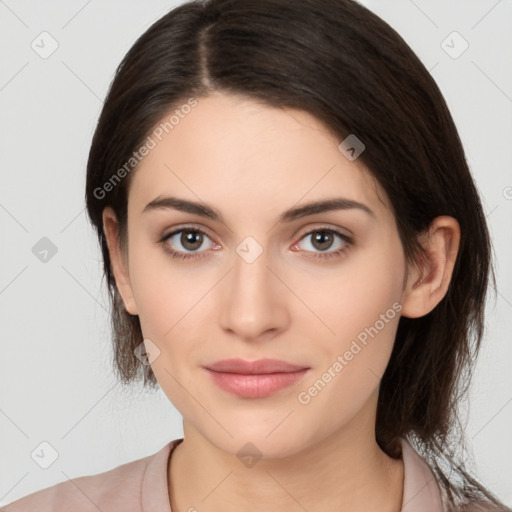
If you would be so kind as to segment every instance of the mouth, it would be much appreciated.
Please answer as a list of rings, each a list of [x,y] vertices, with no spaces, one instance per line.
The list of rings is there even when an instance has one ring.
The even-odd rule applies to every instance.
[[[311,367],[295,365],[284,361],[272,359],[262,359],[252,362],[239,359],[227,359],[203,367],[218,387],[237,396],[247,398],[262,398],[273,394],[282,389],[290,386],[301,380]]]

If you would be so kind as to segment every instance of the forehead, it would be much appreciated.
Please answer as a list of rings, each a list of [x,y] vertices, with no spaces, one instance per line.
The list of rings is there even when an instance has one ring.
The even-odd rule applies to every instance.
[[[278,212],[295,204],[333,197],[344,197],[370,205],[375,212],[388,209],[381,201],[385,196],[376,182],[359,160],[349,161],[338,148],[341,140],[324,127],[314,116],[302,110],[274,108],[244,97],[219,93],[215,93],[207,97],[197,99],[197,105],[186,114],[174,118],[174,124],[165,124],[173,113],[164,116],[150,136],[155,145],[143,159],[134,173],[129,195],[130,208],[141,213],[145,205],[159,195],[174,195],[197,201],[202,200],[234,215],[266,211]]]

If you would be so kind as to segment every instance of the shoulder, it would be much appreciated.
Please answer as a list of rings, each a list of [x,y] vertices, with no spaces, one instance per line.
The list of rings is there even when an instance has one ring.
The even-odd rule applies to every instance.
[[[83,476],[66,480],[47,488],[42,489],[19,499],[0,509],[1,512],[22,512],[33,510],[40,512],[97,512],[101,510],[105,512],[134,512],[142,510],[141,497],[142,481],[147,467],[150,462],[157,454],[153,454],[121,465],[110,470],[98,474]],[[163,453],[169,445],[166,445],[159,453]]]
[[[490,500],[486,500],[482,497],[466,498],[465,502],[454,506],[450,505],[446,493],[428,462],[405,437],[401,437],[402,455],[404,462],[404,486],[403,501],[405,505],[414,500],[414,510],[446,512],[512,512],[512,509],[500,504],[495,504]]]

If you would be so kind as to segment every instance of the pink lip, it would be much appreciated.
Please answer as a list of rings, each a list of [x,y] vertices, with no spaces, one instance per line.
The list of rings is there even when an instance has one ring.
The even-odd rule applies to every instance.
[[[255,361],[245,361],[241,359],[227,359],[208,365],[204,367],[218,386],[227,391],[242,397],[251,398],[259,398],[268,396],[285,387],[292,385],[304,376],[310,367],[299,366],[283,361],[272,359],[262,359]]]

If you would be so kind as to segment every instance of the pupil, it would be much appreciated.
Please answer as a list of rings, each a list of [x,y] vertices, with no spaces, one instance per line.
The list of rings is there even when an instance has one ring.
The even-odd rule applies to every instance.
[[[184,247],[190,250],[196,249],[200,247],[202,243],[202,235],[199,233],[191,231],[183,232],[181,241]]]
[[[316,234],[313,238],[313,243],[317,249],[328,249],[332,242],[332,234],[324,231],[319,231],[321,232],[316,232]],[[322,243],[326,244],[324,243],[327,242],[327,246],[323,245],[322,247]],[[317,246],[318,243],[321,246]]]

